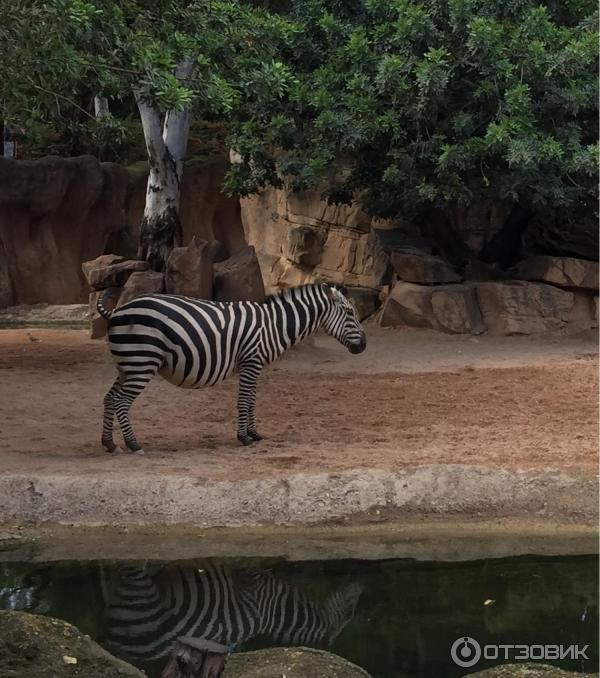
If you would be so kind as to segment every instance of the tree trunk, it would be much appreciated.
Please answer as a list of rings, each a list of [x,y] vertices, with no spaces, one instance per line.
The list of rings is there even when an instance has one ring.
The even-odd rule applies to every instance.
[[[107,98],[97,94],[94,98],[94,105],[95,115],[96,119],[100,120],[109,117],[110,113],[108,102]]]
[[[183,169],[183,160],[187,146],[189,127],[189,110],[167,112],[162,126],[159,110],[143,90],[136,90],[135,95],[141,118],[149,161],[149,173],[143,221],[141,225],[138,258],[147,260],[151,268],[160,272],[165,269],[167,259],[172,249],[182,244],[182,231],[179,217],[180,185]],[[179,65],[176,75],[180,79],[190,78],[192,70],[192,61],[188,58]]]
[[[520,248],[521,240],[526,227],[531,218],[533,212],[528,208],[514,205],[508,217],[500,230],[493,236],[484,249],[480,257],[484,262],[499,266],[504,269],[511,265],[515,260]]]

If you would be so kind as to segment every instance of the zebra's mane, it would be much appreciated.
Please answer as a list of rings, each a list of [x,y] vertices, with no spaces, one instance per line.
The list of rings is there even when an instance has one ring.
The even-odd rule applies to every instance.
[[[267,296],[264,303],[268,303],[273,300],[278,299],[282,299],[293,300],[298,298],[299,294],[302,290],[317,289],[328,284],[322,281],[287,288],[273,294]],[[333,295],[339,301],[351,302],[346,295],[345,291],[334,285],[330,287]]]
[[[283,289],[277,292],[266,297],[265,302],[268,302],[275,299],[280,298],[285,298],[287,299],[296,297],[300,290],[307,289],[314,289],[318,287],[324,283],[315,282],[298,286],[291,287]]]

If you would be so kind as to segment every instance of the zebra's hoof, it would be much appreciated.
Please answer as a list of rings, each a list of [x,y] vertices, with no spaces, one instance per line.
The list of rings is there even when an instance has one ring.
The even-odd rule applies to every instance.
[[[112,446],[104,445],[105,449],[107,453],[116,455],[118,454],[122,454],[123,450],[118,446],[113,444]]]
[[[238,435],[238,439],[241,444],[245,446],[247,446],[251,444],[256,441],[249,435]]]
[[[143,448],[140,448],[136,450],[132,450],[133,453],[140,456],[144,456],[145,454],[145,452]]]
[[[250,431],[249,430],[248,435],[253,441],[259,441],[263,440],[263,438],[258,432],[254,431]]]

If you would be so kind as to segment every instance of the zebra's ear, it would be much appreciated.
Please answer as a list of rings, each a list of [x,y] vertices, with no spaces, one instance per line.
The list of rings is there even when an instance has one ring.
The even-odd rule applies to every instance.
[[[341,293],[345,296],[347,296],[347,288],[343,285],[335,283],[328,281],[322,283],[323,286],[328,297],[333,297],[332,290],[336,290]]]

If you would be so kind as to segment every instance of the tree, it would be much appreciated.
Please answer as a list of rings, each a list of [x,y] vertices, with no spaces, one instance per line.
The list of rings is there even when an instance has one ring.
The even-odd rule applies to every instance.
[[[533,210],[562,210],[572,216],[592,212],[597,200],[598,125],[597,4],[583,0],[560,2],[482,0],[289,0],[280,12],[303,28],[286,48],[283,59],[293,71],[296,82],[271,123],[257,126],[254,120],[235,125],[235,144],[245,162],[233,169],[228,182],[232,190],[249,193],[264,184],[265,149],[272,148],[273,176],[287,176],[291,188],[302,189],[323,184],[326,197],[335,202],[360,201],[369,213],[382,217],[404,216],[450,228],[451,207],[486,201],[505,203],[509,209],[502,236],[509,244],[519,237]],[[494,246],[490,258],[500,251]]]
[[[160,270],[170,247],[179,242],[178,187],[190,118],[224,121],[229,129],[229,145],[240,158],[228,174],[226,189],[245,196],[271,184],[297,190],[320,186],[329,202],[358,202],[373,216],[427,221],[439,232],[451,230],[453,208],[482,202],[503,203],[508,208],[505,226],[484,257],[506,263],[533,211],[552,210],[573,219],[593,212],[597,199],[598,122],[597,11],[591,0],[511,0],[269,0],[241,1],[123,0],[21,0],[5,8],[12,21],[0,23],[0,103],[7,119],[25,123],[29,131],[56,118],[62,126],[74,125],[72,138],[91,136],[90,147],[111,135],[126,137],[126,119],[137,106],[151,166],[140,253]],[[110,114],[94,115],[93,99],[108,101]]]
[[[13,22],[4,22],[0,31],[3,52],[0,65],[0,99],[6,117],[28,127],[60,115],[62,108],[84,119],[77,129],[120,130],[119,117],[111,115],[110,110],[131,110],[133,100],[139,111],[150,169],[139,253],[155,270],[162,271],[171,248],[181,244],[181,228],[178,215],[180,183],[191,115],[206,119],[227,117],[244,97],[243,88],[250,80],[270,82],[269,98],[278,97],[287,71],[273,58],[294,27],[284,20],[234,0],[184,2],[172,0],[49,0],[43,4],[33,0],[17,2],[9,13]],[[95,115],[89,110],[93,102]]]

